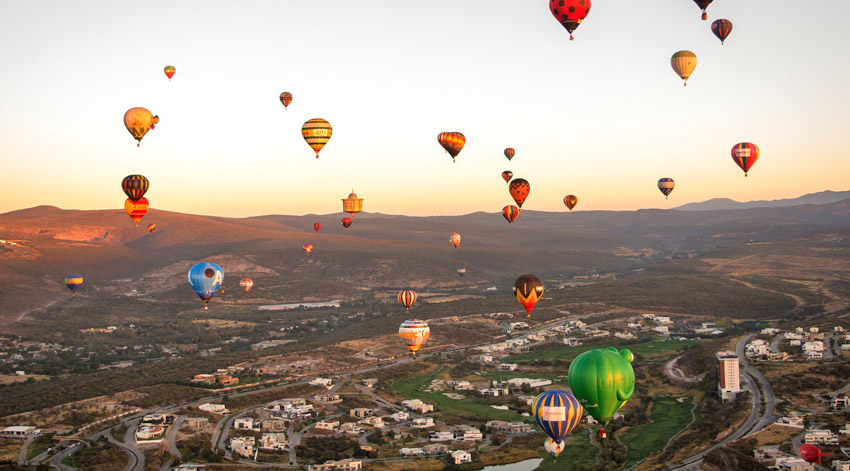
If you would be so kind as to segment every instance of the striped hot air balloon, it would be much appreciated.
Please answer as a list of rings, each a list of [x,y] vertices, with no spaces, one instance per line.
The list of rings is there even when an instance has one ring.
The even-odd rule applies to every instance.
[[[147,198],[142,197],[138,200],[134,201],[128,198],[124,204],[126,213],[128,214],[138,227],[140,221],[146,214],[149,208],[149,202]]]
[[[323,119],[316,118],[306,121],[302,127],[302,136],[308,144],[316,153],[316,158],[319,159],[319,153],[332,136],[332,128],[329,122]]]
[[[565,196],[563,201],[564,201],[565,206],[571,211],[576,206],[577,202],[577,197],[574,195],[569,195]]]
[[[289,92],[282,92],[280,95],[280,99],[281,103],[285,106],[285,109],[288,109],[288,105],[292,102],[293,95]]]
[[[148,225],[147,228],[148,229],[150,233],[154,233],[156,230],[156,224],[154,223],[152,223]]]
[[[684,81],[684,85],[687,86],[687,81],[695,69],[697,62],[697,57],[692,51],[683,50],[675,53],[671,58],[671,65],[673,69]]]
[[[466,140],[464,135],[459,132],[441,132],[438,136],[438,141],[440,144],[452,158],[454,163],[456,157],[465,145]]]
[[[759,148],[755,144],[747,142],[742,142],[733,146],[731,153],[733,161],[745,172],[745,177],[747,176],[748,172],[757,160],[760,154]]]
[[[342,218],[341,221],[342,224],[346,230],[350,227],[353,222],[353,219],[350,217],[344,217],[346,218]]]
[[[129,175],[122,180],[122,189],[129,199],[133,201],[137,201],[144,196],[149,188],[149,182],[147,178],[142,175],[135,174]]]
[[[409,308],[416,302],[418,296],[416,292],[411,290],[402,290],[397,296],[399,301],[406,310],[406,312],[409,312]]]
[[[78,274],[68,274],[64,280],[65,284],[72,293],[72,295],[75,295],[77,291],[83,283],[83,277]]]
[[[519,208],[521,208],[524,202],[528,196],[530,192],[530,185],[528,181],[522,178],[518,178],[513,180],[509,184],[509,192]]]
[[[675,186],[675,181],[671,178],[661,178],[658,182],[657,186],[661,193],[665,195],[665,200],[673,190]]]
[[[571,392],[562,390],[551,390],[542,393],[535,398],[532,403],[532,413],[540,429],[545,433],[556,443],[561,444],[564,438],[574,430],[584,415],[584,409],[577,399]]]
[[[513,173],[510,171],[503,171],[502,174],[502,178],[507,182],[505,183],[509,183],[512,177],[513,177]]]
[[[502,329],[505,334],[507,338],[511,338],[512,333],[514,329],[514,327],[513,323],[509,322],[503,325],[503,329]]]
[[[557,443],[551,438],[547,438],[544,443],[544,448],[555,460],[563,450],[565,445],[564,441]]]
[[[721,45],[723,45],[726,39],[731,32],[733,26],[731,21],[724,19],[718,19],[713,22],[711,26],[711,30],[716,37],[721,40]]]
[[[510,161],[515,155],[515,149],[510,147],[505,149],[504,150],[504,154],[506,158]]]
[[[202,262],[193,266],[188,273],[188,281],[194,291],[205,303],[204,310],[208,310],[208,303],[213,296],[217,293],[223,282],[224,276],[223,270],[217,264],[209,262]]]
[[[239,285],[241,287],[246,295],[250,291],[254,284],[251,278],[244,277],[246,278],[241,279]]]
[[[399,328],[399,335],[403,340],[409,351],[412,352],[413,358],[416,359],[417,353],[427,341],[430,335],[430,328],[426,322],[415,319],[404,321]]]
[[[517,206],[509,205],[503,208],[502,213],[504,218],[509,222],[509,226],[513,227],[512,226],[512,222],[514,222],[520,213],[520,209]]]

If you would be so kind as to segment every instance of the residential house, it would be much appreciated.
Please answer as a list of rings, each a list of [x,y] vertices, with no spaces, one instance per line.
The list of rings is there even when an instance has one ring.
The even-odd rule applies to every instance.
[[[429,444],[422,447],[423,451],[428,455],[444,454],[448,452],[448,446],[443,444],[437,443]]]
[[[368,425],[379,429],[386,427],[386,426],[381,417],[371,416],[359,421],[358,424]]]
[[[341,402],[341,397],[337,394],[326,394],[324,395],[317,395],[312,398],[316,401],[331,404]]]
[[[399,411],[389,416],[390,419],[398,422],[402,422],[408,420],[409,418],[409,413],[403,411]]]
[[[782,457],[776,459],[775,468],[779,471],[815,471],[815,465],[797,457]]]
[[[234,420],[233,426],[235,430],[259,430],[259,424],[254,422],[256,421],[252,418],[249,417],[245,418],[239,418]]]
[[[517,364],[513,364],[503,363],[499,365],[498,370],[501,371],[513,371],[517,370],[518,366]]]
[[[456,390],[468,390],[472,389],[472,384],[468,381],[461,381],[450,380],[446,384],[450,387]]]
[[[350,410],[349,415],[361,419],[368,417],[372,417],[375,413],[375,409],[365,408],[356,408]]]
[[[839,439],[837,435],[829,430],[815,429],[811,429],[806,432],[804,439],[806,444],[814,444],[837,445],[839,444]]]
[[[369,378],[361,380],[361,384],[369,388],[374,388],[377,384],[379,379],[375,378]]]
[[[412,421],[412,427],[421,429],[433,427],[435,425],[433,418],[429,417],[423,418],[414,418]]]
[[[281,432],[287,430],[287,422],[281,419],[277,418],[273,418],[262,421],[261,428],[262,432]]]
[[[833,459],[832,464],[834,471],[850,471],[850,461],[844,460],[834,460]]]
[[[163,424],[151,425],[141,424],[136,433],[136,440],[153,441],[157,441],[162,439],[165,429]]]
[[[256,442],[254,437],[236,437],[231,439],[230,446],[231,450],[236,454],[244,458],[253,458],[255,451]]]
[[[533,402],[535,397],[533,396],[519,396],[518,399],[519,403],[530,406]]]
[[[486,423],[486,427],[498,431],[512,434],[528,432],[532,430],[532,426],[526,423],[517,421],[515,422],[507,422],[496,420],[492,420]]]
[[[797,428],[801,429],[805,428],[804,421],[805,415],[797,413],[792,413],[792,415],[779,418],[775,424],[793,428]]]
[[[839,430],[839,433],[847,435],[850,435],[850,422],[845,423],[845,424],[844,428]]]
[[[482,432],[478,429],[472,427],[466,426],[459,426],[455,431],[454,435],[456,440],[463,441],[480,441],[484,438]]]
[[[455,439],[455,435],[453,431],[432,431],[429,436],[429,440],[433,442],[453,441]]]
[[[331,460],[321,464],[307,466],[308,471],[358,471],[362,470],[362,461],[357,459],[345,459],[343,460],[335,461]]]
[[[285,450],[289,443],[286,438],[285,433],[263,433],[260,439],[259,448],[263,450],[281,451]]]
[[[317,377],[309,382],[308,384],[315,386],[321,386],[325,387],[329,389],[331,388],[333,384],[333,380],[330,378],[325,378]]]
[[[399,451],[402,456],[424,456],[425,454],[424,450],[421,448],[401,448]]]
[[[570,346],[578,346],[582,345],[578,338],[570,337],[571,338],[566,338],[562,339],[563,344]]]
[[[322,430],[335,431],[339,429],[340,425],[339,421],[330,421],[325,420],[317,422],[314,426],[314,429],[318,430]]]
[[[215,404],[208,403],[198,406],[198,409],[202,411],[215,413],[223,415],[229,413],[229,410],[222,404]]]
[[[360,435],[366,431],[364,428],[353,422],[348,422],[340,425],[339,428],[339,432],[346,433],[354,435]]]
[[[472,455],[466,451],[461,450],[457,450],[450,453],[449,455],[451,463],[456,464],[468,463],[472,461]]]
[[[201,430],[207,427],[209,423],[208,418],[204,417],[189,417],[187,420],[187,425],[191,428],[196,431]]]
[[[532,388],[537,388],[547,386],[552,384],[552,381],[547,379],[541,379],[519,378],[514,378],[508,380],[504,383],[511,387],[517,388],[521,388],[523,384],[528,384]]]
[[[426,413],[434,411],[434,406],[430,404],[427,404],[418,399],[408,400],[402,401],[402,406],[408,409],[421,413]]]
[[[850,404],[850,397],[846,396],[834,397],[831,402],[831,407],[836,410],[841,409],[846,409]]]

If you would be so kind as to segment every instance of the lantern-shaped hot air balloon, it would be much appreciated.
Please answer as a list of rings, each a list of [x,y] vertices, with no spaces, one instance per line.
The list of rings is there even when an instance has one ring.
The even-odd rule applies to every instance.
[[[223,270],[217,264],[209,262],[202,262],[193,266],[188,273],[188,281],[194,291],[205,303],[204,310],[208,310],[208,303],[213,296],[217,293],[223,282],[224,276]]]
[[[509,183],[512,177],[513,177],[513,173],[510,171],[503,171],[502,174],[502,178],[507,182],[505,183]]]
[[[520,209],[517,207],[512,205],[508,205],[503,208],[502,213],[504,218],[509,222],[509,226],[513,227],[512,226],[512,222],[514,222],[520,213]]]
[[[550,10],[552,14],[570,34],[570,40],[574,39],[572,34],[584,20],[589,13],[591,6],[591,0],[550,0],[549,4]]]
[[[363,199],[358,197],[353,191],[353,188],[351,192],[346,199],[342,199],[343,207],[343,212],[346,212],[352,215],[352,217],[357,213],[361,212],[363,207]]]
[[[693,0],[702,11],[701,19],[703,20],[707,20],[707,10],[706,12],[707,7],[711,4],[713,0]]]
[[[332,128],[329,122],[323,119],[316,118],[306,121],[302,127],[302,136],[308,144],[316,153],[316,158],[319,159],[319,153],[332,136]]]
[[[66,286],[72,293],[75,297],[77,291],[83,283],[83,276],[76,274],[70,274],[65,277],[64,281]]]
[[[285,106],[285,109],[288,109],[288,105],[292,102],[293,95],[289,92],[282,92],[280,95],[280,99],[281,103]]]
[[[133,201],[137,201],[144,196],[149,188],[149,182],[147,178],[142,175],[135,174],[133,175],[129,175],[122,180],[122,189],[129,199]]]
[[[513,286],[513,292],[519,302],[526,310],[530,318],[532,309],[543,296],[544,288],[543,282],[537,277],[531,274],[526,274],[519,277],[515,282]]]
[[[587,351],[578,356],[570,365],[568,372],[568,380],[573,393],[591,416],[605,426],[617,412],[633,394],[635,386],[635,376],[631,364],[634,359],[633,353],[626,349],[619,351],[613,347],[605,349],[595,349]]]
[[[126,128],[137,141],[137,147],[139,147],[140,142],[149,130],[153,129],[155,125],[159,120],[158,116],[153,116],[149,110],[141,107],[134,107],[125,112],[124,119],[124,124]]]
[[[443,148],[450,154],[454,162],[456,157],[465,145],[465,136],[459,132],[441,132],[438,136],[438,141]]]
[[[455,232],[452,232],[452,234],[450,238],[450,243],[453,248],[457,248],[459,247],[461,242],[461,235]]]
[[[306,254],[310,254],[313,250],[313,248],[312,244],[303,244],[303,246],[302,247]]]
[[[154,233],[156,229],[156,224],[154,223],[152,223],[148,225],[147,228],[148,229],[150,233]]]
[[[346,218],[342,218],[341,222],[344,227],[346,230],[350,227],[353,222],[353,219],[349,217],[344,217]]]
[[[661,193],[665,195],[665,200],[673,190],[675,186],[675,181],[671,178],[661,178],[658,182],[657,186]]]
[[[463,278],[465,275],[467,271],[466,268],[465,268],[462,267],[457,269],[457,274],[458,272],[459,277]]]
[[[515,155],[515,149],[510,147],[505,149],[504,150],[504,155],[510,162],[512,159]]]
[[[125,204],[124,204],[126,213],[128,214],[138,227],[140,221],[146,214],[149,208],[149,202],[147,198],[143,197],[136,201],[129,199],[125,200]]]
[[[409,308],[416,302],[418,296],[416,292],[411,290],[402,290],[397,296],[399,301],[406,310],[406,312],[409,312]]]
[[[725,40],[731,32],[733,26],[731,21],[724,19],[718,19],[713,22],[711,26],[711,30],[716,37],[721,40],[721,45],[725,44]]]
[[[733,146],[731,153],[733,161],[745,172],[745,177],[747,176],[748,172],[757,160],[760,154],[759,148],[755,144],[747,142],[742,142]]]
[[[321,228],[321,224],[317,222],[315,223],[314,223],[313,227],[316,233],[318,233],[319,232]]]
[[[399,335],[403,340],[409,351],[411,351],[415,360],[417,353],[427,341],[430,335],[430,329],[427,322],[414,319],[404,321],[399,328]]]
[[[514,200],[520,209],[528,196],[530,192],[530,185],[528,181],[522,178],[518,178],[512,180],[509,184],[509,191]]]
[[[169,65],[164,68],[164,72],[167,77],[170,81],[177,69],[173,66]]]
[[[577,202],[577,197],[574,195],[569,195],[565,196],[563,201],[564,201],[565,206],[571,211],[576,206]]]
[[[566,443],[562,441],[559,443],[555,442],[552,438],[547,438],[544,443],[544,448],[555,460],[563,450]]]
[[[561,444],[564,438],[572,432],[581,420],[584,414],[584,410],[578,399],[570,391],[558,390],[550,390],[542,393],[533,399],[531,408],[534,418],[541,430],[545,433],[556,443]]]
[[[695,69],[697,62],[697,57],[692,51],[683,50],[675,53],[671,58],[671,65],[673,69],[684,81],[684,86],[687,86],[687,81]]]
[[[241,279],[239,285],[240,287],[244,292],[246,295],[250,291],[254,284],[252,279],[250,278],[244,277],[246,278]]]

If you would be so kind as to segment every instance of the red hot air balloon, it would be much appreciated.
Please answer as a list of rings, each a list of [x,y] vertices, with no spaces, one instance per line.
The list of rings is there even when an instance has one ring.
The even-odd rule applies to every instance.
[[[402,290],[397,296],[399,301],[406,310],[406,312],[409,312],[409,308],[416,302],[418,296],[416,292],[411,290]]]
[[[125,212],[128,214],[138,227],[140,221],[148,211],[149,207],[149,202],[147,198],[142,197],[138,200],[134,201],[128,198],[125,202]]]
[[[513,180],[509,184],[509,191],[515,202],[520,209],[528,196],[530,192],[530,185],[528,181],[522,178],[518,178]]]
[[[574,39],[572,34],[584,20],[588,14],[591,7],[591,0],[550,0],[549,4],[550,10],[552,14],[570,34],[570,40]]]
[[[721,40],[721,45],[723,45],[726,39],[730,33],[733,26],[731,21],[724,19],[718,19],[712,23],[711,28],[712,31],[717,38]]]
[[[307,253],[305,254],[310,254],[313,250],[313,248],[312,244],[303,244],[302,249]]]
[[[289,92],[282,92],[280,95],[280,99],[281,103],[285,106],[285,109],[287,109],[289,104],[292,102],[293,95]]]
[[[353,221],[354,220],[350,217],[346,217],[341,219],[341,221],[346,230],[350,227]]]
[[[454,162],[456,157],[465,145],[465,136],[459,132],[441,132],[438,136],[438,141],[443,148],[450,154]]]
[[[167,77],[170,81],[177,69],[173,66],[169,65],[164,68],[164,72]]]
[[[321,224],[317,222],[315,223],[314,223],[313,227],[316,233],[318,233],[319,232],[321,228]]]
[[[246,295],[250,291],[254,284],[251,278],[246,278],[241,279],[239,284],[240,286],[243,290]]]
[[[818,447],[812,444],[805,444],[800,447],[799,452],[800,455],[805,461],[819,465],[821,465],[821,458],[827,457],[830,455],[822,452]]]
[[[757,160],[760,154],[759,148],[754,144],[747,142],[742,142],[733,146],[731,153],[733,160],[745,173],[745,177],[747,176],[748,172]]]
[[[505,183],[509,183],[512,177],[513,177],[513,173],[510,171],[506,171],[502,172],[502,178],[507,182]]]
[[[576,206],[577,202],[577,197],[574,195],[569,195],[565,196],[563,201],[564,201],[565,206],[571,211]]]
[[[510,226],[512,227],[512,222],[514,222],[518,216],[520,211],[518,207],[511,205],[504,207],[502,211],[504,218],[508,221]]]
[[[515,149],[509,147],[504,150],[504,154],[506,158],[510,161],[515,155]]]

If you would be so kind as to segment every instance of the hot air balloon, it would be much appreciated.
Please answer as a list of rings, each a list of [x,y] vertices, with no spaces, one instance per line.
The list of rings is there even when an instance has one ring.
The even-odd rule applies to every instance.
[[[459,247],[461,242],[461,237],[459,233],[453,232],[450,238],[450,243],[453,248],[457,248]]]
[[[344,217],[346,218],[342,218],[341,222],[345,229],[347,230],[351,225],[353,221],[353,219],[349,217]]]
[[[64,280],[65,284],[75,297],[77,291],[83,283],[83,276],[76,274],[68,274]]]
[[[701,15],[702,20],[707,20],[707,10],[706,12],[707,7],[711,4],[713,0],[693,0],[702,11],[702,17]]]
[[[520,211],[518,207],[512,205],[508,205],[503,208],[502,213],[504,218],[509,222],[509,226],[513,227],[512,226],[512,222],[514,222],[518,216]]]
[[[613,346],[606,349],[595,349],[587,351],[578,356],[571,364],[568,371],[568,381],[574,395],[585,408],[587,412],[603,425],[607,425],[613,416],[627,401],[633,394],[635,387],[635,375],[631,364],[634,358],[633,354],[627,349],[619,351]]]
[[[503,171],[502,174],[502,178],[507,182],[505,183],[509,183],[512,177],[513,177],[513,173],[510,171]]]
[[[397,297],[399,301],[406,310],[406,312],[409,312],[409,308],[416,302],[417,298],[417,293],[411,290],[404,290],[398,293]]]
[[[147,178],[141,175],[136,174],[132,175],[129,175],[122,180],[122,189],[129,199],[133,201],[137,201],[144,196],[149,188],[149,182]]]
[[[465,275],[467,271],[466,268],[465,268],[462,267],[457,269],[457,274],[458,272],[459,277],[463,278]]]
[[[509,191],[515,202],[520,209],[528,196],[530,192],[530,185],[528,181],[522,178],[518,178],[513,180],[509,184]]]
[[[318,233],[319,232],[321,228],[321,224],[317,222],[315,223],[314,223],[313,227],[316,233]]]
[[[363,198],[358,198],[353,189],[346,199],[342,199],[343,207],[343,212],[346,212],[352,215],[352,217],[357,213],[362,212],[363,202]]]
[[[441,132],[438,136],[438,141],[443,148],[450,154],[454,162],[456,157],[465,145],[465,136],[459,132]]]
[[[408,348],[412,353],[415,361],[417,353],[426,342],[430,335],[430,329],[427,322],[414,319],[404,321],[399,328],[399,334]]]
[[[673,190],[675,185],[675,181],[671,178],[661,178],[658,182],[658,188],[665,196],[666,200],[669,195]]]
[[[503,325],[503,329],[502,329],[505,334],[507,338],[511,338],[514,327],[513,323],[506,323]]]
[[[730,33],[733,27],[732,22],[728,20],[724,19],[718,19],[713,22],[711,26],[711,30],[717,38],[721,40],[722,46]]]
[[[537,277],[531,274],[526,274],[519,277],[515,282],[513,286],[513,292],[517,299],[527,312],[530,318],[532,309],[542,297],[544,290],[543,282]]]
[[[302,136],[308,144],[316,153],[316,158],[319,159],[319,153],[332,136],[332,128],[329,122],[323,119],[316,118],[306,121],[302,127]]]
[[[164,68],[164,72],[170,81],[177,69],[173,66],[169,65]]]
[[[140,221],[148,211],[149,207],[149,202],[147,198],[143,197],[136,201],[129,199],[125,200],[124,204],[126,213],[128,214],[138,227]]]
[[[140,142],[149,130],[153,129],[155,125],[159,120],[158,116],[153,116],[149,110],[141,107],[134,107],[125,112],[124,119],[124,124],[126,128],[137,141],[137,147],[139,147]]]
[[[547,438],[544,443],[544,448],[555,460],[563,450],[566,442],[561,441],[560,443],[556,443],[552,438]]]
[[[671,65],[673,69],[684,81],[686,87],[688,79],[693,72],[697,64],[697,57],[692,51],[683,50],[675,53],[671,58]]]
[[[205,303],[204,310],[208,310],[208,302],[214,296],[221,286],[223,282],[224,276],[223,270],[217,264],[209,262],[202,262],[193,266],[188,273],[188,281],[194,291]]]
[[[280,95],[280,99],[281,103],[285,106],[285,109],[288,109],[288,106],[291,102],[293,97],[291,93],[289,92],[282,92]],[[327,126],[330,127],[330,125]],[[330,137],[330,135],[327,136]]]
[[[302,249],[307,253],[305,254],[310,254],[313,250],[313,248],[312,244],[303,244]]]
[[[531,408],[534,418],[541,430],[545,433],[557,444],[561,444],[564,438],[573,431],[584,415],[584,410],[578,399],[570,391],[558,390],[548,390],[534,398]]]
[[[747,176],[748,172],[757,160],[760,154],[759,148],[754,144],[747,142],[742,142],[733,146],[731,153],[733,160],[745,173],[745,177]]]
[[[588,14],[591,7],[591,0],[550,0],[549,4],[550,10],[552,14],[570,34],[570,40],[574,39],[572,34],[584,20]]]
[[[821,458],[829,457],[829,453],[824,453],[816,446],[812,444],[804,444],[799,448],[799,453],[800,457],[807,462],[816,464],[821,466]]]
[[[514,157],[515,153],[515,149],[510,147],[505,149],[504,150],[504,154],[506,158],[510,161]]]
[[[564,201],[565,206],[571,211],[576,206],[577,202],[577,197],[574,195],[569,195],[565,196],[563,201]]]
[[[154,233],[156,229],[156,224],[154,223],[152,223],[148,225],[147,228],[148,229],[150,233]]]
[[[250,291],[254,284],[251,278],[250,278],[244,277],[246,278],[241,279],[239,285],[243,290],[246,295]]]

